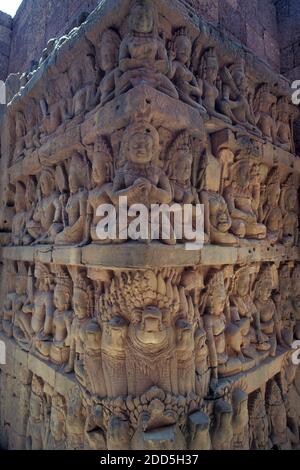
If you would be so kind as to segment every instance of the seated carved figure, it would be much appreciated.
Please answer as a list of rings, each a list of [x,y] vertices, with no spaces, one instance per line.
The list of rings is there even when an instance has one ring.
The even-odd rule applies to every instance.
[[[278,170],[274,168],[269,174],[267,178],[264,190],[262,191],[260,207],[260,221],[266,226],[267,230],[267,237],[268,241],[272,244],[276,244],[282,240],[283,230],[283,221],[282,212],[279,206],[280,197],[281,193],[280,180],[280,176]]]
[[[170,70],[168,75],[175,85],[179,95],[179,98],[184,102],[196,108],[202,113],[206,113],[205,109],[202,105],[202,89],[200,88],[196,78],[189,68],[191,59],[192,45],[191,41],[187,34],[186,30],[183,28],[177,31],[173,40],[171,55],[171,63]]]
[[[277,338],[282,345],[280,326],[277,315],[276,308],[271,296],[274,288],[272,277],[272,272],[271,267],[267,266],[266,267],[262,267],[255,285],[254,293],[254,300],[257,311],[257,315],[254,324],[258,340],[257,349],[260,350],[267,350],[269,347],[269,352],[270,356],[275,356],[277,345]]]
[[[247,159],[243,158],[232,165],[232,184],[226,188],[224,192],[224,198],[227,203],[230,215],[232,219],[232,231],[240,238],[258,239],[261,240],[266,238],[266,226],[258,223],[257,211],[259,206],[260,190],[260,179],[256,172],[256,166]]]
[[[211,389],[214,391],[218,383],[219,376],[229,376],[238,373],[242,370],[242,361],[241,363],[242,353],[241,348],[243,341],[242,332],[244,326],[227,321],[225,314],[225,308],[227,301],[227,295],[223,271],[212,273],[208,281],[208,293],[206,309],[203,319],[207,337],[207,341],[209,352],[209,358],[211,366]],[[227,352],[230,350],[231,355]]]
[[[96,232],[97,225],[101,218],[96,215],[97,209],[101,204],[107,204],[111,203],[110,193],[112,189],[113,169],[113,162],[111,152],[106,142],[100,137],[92,148],[93,148],[92,159],[92,182],[94,187],[88,192],[87,209],[87,215],[84,230],[84,238],[80,246],[83,246],[87,244],[91,241],[96,242],[100,242]]]
[[[34,244],[43,243],[53,243],[56,236],[63,228],[59,206],[59,193],[56,188],[55,173],[52,168],[44,168],[40,174],[37,192],[38,194],[38,200],[31,219],[28,222],[26,226],[27,231],[34,241]]]
[[[212,244],[228,246],[238,246],[238,238],[229,232],[231,228],[232,222],[227,205],[223,197],[218,193],[211,191],[201,191],[201,201],[204,205],[206,209],[205,214],[205,221],[206,231]]]
[[[17,320],[22,309],[27,300],[27,289],[28,273],[25,264],[21,262],[17,262],[17,270],[14,265],[15,280],[14,284],[15,286],[14,288],[15,292],[9,292],[6,297],[3,307],[2,322],[2,328],[5,334],[9,337],[13,336],[14,325]]]
[[[76,244],[82,242],[84,235],[85,224],[86,222],[88,190],[87,189],[89,174],[89,166],[87,160],[79,154],[77,153],[72,157],[68,173],[68,178],[70,195],[65,208],[67,217],[66,226],[55,238],[55,243],[61,245]]]
[[[97,103],[100,95],[101,100],[99,105],[103,106],[115,97],[116,90],[115,90],[118,77],[120,74],[120,70],[118,67],[119,50],[121,42],[119,34],[112,29],[107,29],[102,35],[99,47],[99,64],[101,69],[105,74],[100,83],[97,94],[94,102]]]
[[[270,88],[268,84],[264,84],[260,86],[255,95],[254,108],[255,117],[257,125],[266,139],[276,144],[277,140],[277,129],[276,116],[277,112],[276,107],[277,99],[275,95],[270,92]]]
[[[292,275],[292,301],[296,323],[295,332],[295,338],[299,340],[300,340],[300,266],[298,263],[294,269]]]
[[[54,310],[53,305],[53,293],[52,288],[53,276],[48,266],[36,261],[34,274],[35,280],[35,288],[31,285],[30,289],[33,294],[32,298],[28,297],[28,301],[23,307],[23,311],[18,320],[18,325],[26,336],[28,336],[31,340],[32,350],[44,359],[48,360],[49,358],[52,339],[53,317]],[[31,278],[32,283],[33,285],[33,278]]]
[[[290,348],[293,342],[296,323],[294,310],[292,302],[291,270],[290,266],[287,264],[282,264],[279,269],[278,273],[279,281],[278,291],[274,295],[274,301],[276,306],[278,326],[277,333],[278,343],[285,347]]]
[[[157,13],[155,8],[149,0],[135,0],[132,5],[130,10],[128,22],[129,26],[129,31],[123,40],[120,47],[119,62],[120,76],[117,81],[116,92],[116,96],[123,94],[139,84],[146,84],[174,98],[178,98],[178,94],[175,87],[167,77],[169,66],[169,62],[167,52],[164,44],[157,31],[158,25]]]
[[[219,70],[219,63],[218,58],[216,52],[214,48],[208,48],[204,53],[201,58],[197,73],[198,75],[199,89],[203,88],[203,97],[202,95],[203,104],[209,115],[226,121],[231,122],[230,118],[220,113],[216,110],[218,98],[219,98],[219,90],[217,86],[217,81]]]
[[[292,133],[291,128],[291,123],[294,117],[292,111],[292,107],[289,103],[288,97],[282,97],[278,100],[277,107],[278,114],[277,133],[277,141],[280,146],[286,151],[291,152],[294,150],[294,146]]]
[[[218,102],[218,108],[225,116],[229,117],[232,123],[243,127],[257,134],[261,134],[259,130],[256,126],[254,114],[248,100],[248,82],[245,71],[245,64],[243,60],[238,60],[228,68],[224,67],[221,72],[221,76],[223,84],[222,87],[222,94]]]
[[[90,282],[83,273],[75,269],[72,275],[74,284],[73,287],[73,300],[74,317],[71,325],[71,329],[68,332],[68,336],[70,340],[70,354],[68,363],[64,369],[65,373],[75,372],[76,377],[80,384],[85,387],[87,378],[84,363],[84,355],[85,351],[84,344],[85,338],[84,334],[85,328],[90,321],[94,309],[93,301],[94,297],[93,288]]]
[[[26,190],[25,185],[21,182],[17,182],[16,184],[14,205],[15,209],[15,214],[12,221],[12,245],[18,246],[23,244],[23,242],[26,232],[26,203],[25,198]]]
[[[62,270],[58,270],[56,277],[56,284],[54,290],[53,301],[56,309],[53,315],[53,325],[52,327],[53,341],[50,348],[50,358],[52,363],[59,365],[65,364],[69,361],[70,343],[70,338],[68,337],[73,317],[73,312],[71,311],[72,289],[72,282],[69,276]]]
[[[281,189],[280,206],[283,217],[283,236],[282,241],[285,246],[297,246],[298,241],[299,237],[299,222],[298,213],[299,209],[298,194],[298,176],[294,174],[290,174],[285,182],[282,186]]]
[[[128,127],[124,133],[122,141],[122,148],[125,161],[123,165],[118,169],[114,178],[112,191],[110,196],[116,207],[119,203],[119,198],[126,196],[128,201],[128,207],[135,203],[144,204],[149,210],[152,204],[169,204],[172,200],[172,192],[169,180],[164,171],[158,166],[159,146],[159,135],[156,129],[146,121],[142,119],[136,121]]]

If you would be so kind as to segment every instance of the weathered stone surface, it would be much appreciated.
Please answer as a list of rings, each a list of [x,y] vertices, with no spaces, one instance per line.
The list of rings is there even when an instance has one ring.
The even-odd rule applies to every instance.
[[[300,298],[299,205],[300,165],[295,150],[292,127],[298,111],[289,102],[290,84],[243,46],[229,40],[223,31],[245,43],[263,28],[267,44],[277,45],[273,18],[254,20],[260,4],[256,0],[243,9],[240,0],[213,1],[210,17],[215,27],[198,18],[194,1],[144,0],[102,1],[83,25],[84,14],[69,34],[49,42],[37,62],[24,75],[11,77],[8,83],[10,101],[1,126],[1,182],[0,345],[6,347],[7,361],[0,368],[0,445],[6,449],[183,450],[291,449],[299,447],[300,399],[293,353],[300,336]],[[65,2],[56,26],[53,21],[53,2],[34,6],[40,21],[37,26],[35,55],[55,26],[59,35],[85,2]],[[27,18],[34,5],[29,0],[22,5],[14,26],[25,28],[24,49],[30,39]],[[275,66],[278,56],[265,49],[265,54]],[[264,0],[262,10],[276,12],[268,0]],[[165,217],[152,217],[156,209],[165,210]],[[185,208],[190,207],[190,217],[179,218]],[[199,230],[199,217],[203,214],[203,227]],[[201,6],[208,16],[208,3]]]

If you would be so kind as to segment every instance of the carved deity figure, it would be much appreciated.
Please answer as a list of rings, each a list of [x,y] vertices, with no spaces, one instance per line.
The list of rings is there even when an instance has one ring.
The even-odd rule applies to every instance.
[[[87,190],[89,178],[89,165],[87,159],[78,153],[76,153],[71,160],[68,175],[68,179],[70,195],[65,208],[66,214],[66,226],[55,238],[55,243],[59,245],[71,245],[80,243],[84,238],[84,232],[86,221],[88,192]]]
[[[261,198],[259,212],[259,220],[267,227],[267,240],[273,245],[281,241],[283,234],[283,219],[281,210],[279,204],[281,192],[280,179],[280,174],[277,168],[271,170],[268,176],[264,187],[261,188]]]
[[[172,189],[168,178],[165,172],[158,166],[159,148],[159,135],[156,129],[147,121],[142,118],[137,120],[127,128],[123,135],[122,146],[125,161],[123,165],[118,169],[114,178],[111,194],[111,198],[116,207],[119,203],[119,197],[127,197],[128,206],[137,203],[144,204],[149,210],[152,204],[169,204],[172,200]]]
[[[45,449],[48,450],[55,450],[57,451],[66,450],[66,405],[64,397],[56,393],[52,398],[51,402],[51,412],[50,412],[48,428],[45,440],[46,444]]]
[[[297,175],[290,174],[285,182],[281,188],[280,207],[282,212],[283,218],[283,244],[288,247],[291,246],[297,246],[299,237],[299,223],[298,214],[299,210],[298,195],[298,179]]]
[[[54,307],[53,302],[53,276],[48,266],[40,262],[36,262],[34,270],[35,283],[35,287],[30,286],[30,294],[27,302],[23,307],[23,314],[19,321],[23,328],[23,330],[26,334],[31,336],[33,350],[44,359],[49,359],[50,351],[52,340],[52,335]],[[33,278],[31,278],[32,282],[33,284]]]
[[[260,178],[255,164],[250,162],[249,159],[242,158],[232,165],[232,180],[231,185],[226,188],[224,192],[224,198],[227,203],[230,215],[232,219],[232,232],[241,238],[256,239],[261,240],[266,238],[266,229],[265,225],[258,223],[258,210],[260,198]]]
[[[277,143],[277,125],[275,116],[277,99],[275,95],[270,92],[270,88],[268,84],[262,84],[258,89],[255,96],[254,103],[254,110],[257,127],[261,130],[262,134],[266,139],[275,144]]]
[[[121,316],[114,316],[108,321],[102,323],[102,341],[101,345],[102,353],[103,369],[107,391],[107,395],[110,397],[126,396],[128,394],[127,375],[125,348],[125,343],[127,336],[128,324]]]
[[[63,228],[62,222],[60,217],[59,202],[59,193],[56,188],[55,173],[52,168],[44,168],[41,173],[39,179],[37,191],[37,204],[33,213],[32,219],[26,224],[27,231],[34,241],[34,244],[44,243],[42,244],[53,243],[56,236]]]
[[[177,136],[171,146],[168,153],[168,157],[166,165],[173,196],[172,199],[174,203],[182,205],[183,208],[185,204],[190,204],[193,206],[192,211],[192,223],[194,230],[196,222],[195,220],[196,214],[195,208],[196,204],[200,204],[199,197],[195,188],[192,184],[193,162],[193,156],[191,144],[191,138],[188,133],[184,131]],[[184,226],[182,226],[182,234],[178,234],[176,237],[177,240],[184,238]]]
[[[71,328],[71,324],[73,319],[73,313],[71,309],[72,293],[72,281],[67,273],[62,269],[58,269],[56,273],[56,282],[54,290],[53,299],[54,306],[56,310],[54,310],[52,327],[53,341],[50,348],[50,359],[54,364],[61,365],[68,363],[70,350],[70,339],[68,335]]]
[[[293,271],[292,276],[292,301],[296,323],[295,330],[295,338],[300,341],[300,265],[298,264],[297,264]]]
[[[269,447],[269,428],[268,419],[265,406],[265,401],[263,396],[261,390],[257,390],[249,396],[249,422],[250,444],[250,450],[267,450]]]
[[[27,294],[28,272],[25,264],[21,262],[17,262],[17,266],[13,265],[13,273],[15,276],[15,282],[13,283],[15,292],[9,292],[6,297],[3,308],[2,324],[2,328],[5,334],[9,337],[13,337],[13,330],[17,328],[17,321],[24,304],[26,303],[27,298]]]
[[[47,421],[48,407],[45,394],[44,393],[44,383],[40,377],[33,375],[31,387],[30,404],[30,414],[27,426],[26,437],[26,450],[45,450],[45,443],[46,431],[45,424]]]
[[[248,394],[238,388],[233,391],[232,396],[233,418],[232,417],[233,437],[233,446],[232,446],[234,450],[249,450],[249,431],[248,427],[249,423],[248,406]]]
[[[100,105],[103,106],[110,101],[115,98],[117,80],[121,70],[118,68],[119,50],[121,42],[119,34],[114,29],[108,29],[102,34],[99,47],[99,64],[101,69],[105,74],[100,83],[97,95],[98,94],[101,98]],[[98,96],[95,101],[98,102]]]
[[[15,214],[12,221],[12,245],[18,246],[23,244],[23,239],[25,235],[26,231],[26,204],[25,197],[26,189],[25,185],[21,182],[17,182],[16,184],[14,204],[15,210]]]
[[[206,113],[205,109],[202,105],[202,89],[200,88],[196,78],[190,70],[191,55],[192,49],[192,44],[187,32],[183,27],[176,32],[172,42],[171,57],[170,70],[168,75],[175,85],[179,95],[179,98],[184,102],[197,109],[202,113]]]
[[[59,130],[65,122],[69,121],[72,117],[72,109],[73,99],[71,85],[67,72],[65,72],[60,74],[58,79],[49,80],[44,88],[44,94],[40,101],[40,107],[42,114],[42,124],[41,129],[42,133],[41,138],[42,143],[44,138]]]
[[[146,84],[174,98],[178,98],[178,94],[175,87],[167,76],[169,68],[169,61],[165,45],[158,33],[158,21],[156,7],[148,0],[135,0],[131,6],[128,21],[129,29],[128,33],[123,40],[120,47],[119,60],[120,77],[118,79],[116,89],[116,96],[120,95],[141,84]]]
[[[293,119],[292,114],[292,107],[289,103],[288,97],[280,97],[277,103],[278,118],[277,127],[277,142],[282,148],[288,152],[292,152],[294,149],[294,145],[291,125]]]
[[[219,97],[219,90],[217,86],[217,82],[219,70],[219,61],[216,52],[214,48],[209,48],[202,55],[198,69],[198,79],[200,88],[203,88],[203,104],[207,111],[210,116],[218,118],[227,121],[231,124],[231,119],[223,114],[219,113],[216,109]]]
[[[79,387],[75,387],[70,393],[68,397],[67,404],[66,428],[67,436],[67,450],[84,450],[84,436],[86,416],[81,393]]]
[[[272,270],[271,266],[265,265],[267,266],[262,266],[254,287],[254,301],[257,311],[254,323],[258,342],[256,346],[258,350],[264,351],[269,349],[270,356],[274,357],[276,355],[277,343],[277,339],[281,345],[282,343],[281,334],[276,307],[272,297],[272,293],[274,289],[274,284]]]
[[[281,391],[278,385],[274,379],[268,382],[266,392],[266,406],[268,417],[269,423],[270,443],[271,449],[278,450],[291,450],[291,442],[289,436],[286,411],[282,396]]]
[[[228,298],[223,271],[216,272],[211,273],[208,282],[208,295],[207,299],[206,310],[203,317],[204,327],[206,331],[209,354],[209,359],[211,367],[211,387],[213,391],[217,387],[219,376],[229,376],[240,372],[242,368],[241,357],[241,346],[243,341],[241,327],[240,325],[228,322],[225,314]],[[229,357],[228,349],[233,353]]]
[[[75,372],[77,379],[81,385],[86,386],[86,372],[84,362],[85,347],[84,344],[84,331],[92,316],[94,307],[93,301],[94,297],[93,286],[84,273],[76,269],[72,272],[73,284],[73,298],[72,300],[74,312],[74,317],[71,325],[71,329],[68,333],[70,340],[70,350],[69,361],[65,368],[65,373]]]
[[[224,67],[221,71],[222,87],[222,92],[219,101],[218,106],[222,114],[230,118],[233,124],[244,127],[254,133],[260,134],[259,130],[256,126],[255,117],[248,99],[248,82],[245,70],[245,64],[243,59],[240,59],[228,68]]]
[[[24,114],[22,111],[17,111],[14,117],[15,127],[15,146],[13,155],[12,159],[12,163],[16,163],[19,160],[24,157],[25,147],[25,138],[27,130],[26,121]]]
[[[292,298],[291,269],[288,264],[282,264],[279,269],[278,272],[279,283],[278,290],[274,295],[274,299],[276,307],[279,326],[278,329],[278,342],[283,346],[290,348],[293,342],[294,336],[294,332],[296,324],[295,315],[292,302]]]
[[[256,266],[247,266],[238,268],[235,272],[229,298],[230,304],[231,321],[242,328],[243,340],[241,350],[246,359],[256,359],[257,355],[256,349],[257,343],[257,335],[255,329],[255,324],[258,314],[253,297],[253,284],[257,270]],[[265,348],[268,350],[269,346]]]
[[[94,187],[88,192],[87,209],[87,214],[84,231],[84,238],[80,245],[83,246],[89,243],[90,241],[95,242],[100,242],[96,233],[97,225],[101,218],[96,214],[98,207],[102,204],[108,204],[112,202],[110,196],[112,188],[113,172],[113,163],[111,151],[106,142],[100,136],[93,147],[92,164],[92,183]]]
[[[211,436],[213,450],[230,450],[232,447],[232,443],[234,435],[233,432],[232,420],[233,416],[233,409],[229,403],[221,399],[216,401],[214,408],[215,421]]]

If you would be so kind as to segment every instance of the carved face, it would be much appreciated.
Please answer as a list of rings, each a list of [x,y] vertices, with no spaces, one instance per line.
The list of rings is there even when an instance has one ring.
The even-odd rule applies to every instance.
[[[25,293],[27,285],[27,278],[24,276],[20,274],[17,274],[16,279],[16,291],[17,295],[21,295]]]
[[[154,147],[154,143],[149,129],[145,129],[145,132],[138,131],[133,135],[129,143],[129,157],[132,162],[137,163],[144,164],[148,163],[152,160]]]
[[[62,441],[64,438],[64,422],[62,419],[62,417],[58,411],[54,408],[52,408],[51,413],[50,423],[50,427],[51,433],[55,441]]]
[[[77,317],[77,318],[82,319],[86,318],[88,315],[88,310],[87,312],[88,304],[88,296],[86,292],[85,292],[81,289],[75,287],[74,289],[73,300],[73,304],[74,312]]]
[[[103,40],[101,44],[100,53],[101,67],[103,71],[107,72],[111,71],[117,67],[118,59],[117,61],[118,55],[118,50],[115,45],[116,44],[111,43],[106,39],[107,40]]]
[[[56,308],[60,311],[63,311],[67,309],[69,305],[70,301],[69,294],[62,286],[56,285],[54,291],[54,304]]]
[[[176,163],[175,161],[174,168],[174,172],[177,179],[177,181],[184,183],[189,182],[187,181],[191,178],[192,166],[192,156],[187,151],[183,150],[179,150],[177,154]]]
[[[286,191],[285,200],[285,205],[287,210],[294,211],[297,206],[297,201],[298,197],[297,192],[294,188],[291,188]]]
[[[247,79],[243,72],[236,72],[233,77],[239,90],[241,93],[245,93],[247,91],[248,85]]]
[[[40,177],[40,183],[42,194],[47,197],[48,196],[54,191],[55,183],[54,179],[52,178],[51,177],[51,176],[44,172],[43,171]]]
[[[236,291],[238,295],[242,297],[246,296],[249,292],[250,286],[250,278],[249,274],[245,271],[243,271],[238,277],[236,281]]]
[[[132,31],[140,33],[144,33],[146,34],[152,32],[154,27],[154,22],[153,11],[150,5],[141,1],[137,1],[131,10],[129,19],[129,23]]]
[[[69,175],[69,185],[70,191],[73,195],[74,194],[80,189],[80,180],[77,171],[79,170],[77,169],[71,165]]]
[[[238,165],[237,172],[237,179],[240,186],[244,188],[248,186],[250,182],[251,171],[250,164],[247,162],[243,162]]]
[[[185,64],[184,65],[188,63],[190,59],[192,49],[191,42],[188,37],[184,36],[178,36],[175,41],[176,60],[177,60],[183,64]]]
[[[211,295],[211,306],[212,310],[215,315],[220,315],[223,313],[227,297],[226,289],[224,284],[223,283],[216,286],[215,287]]]
[[[210,219],[212,226],[222,233],[224,233],[228,231],[231,225],[231,221],[228,212],[226,203],[222,198],[218,199],[214,198],[210,200]]]
[[[281,190],[279,182],[278,184],[274,184],[270,185],[268,195],[268,200],[271,207],[277,207],[280,199],[280,196]]]
[[[100,153],[96,153],[94,157],[92,169],[92,178],[95,183],[100,186],[104,184],[107,180],[107,163],[106,159],[102,158],[101,159],[102,155]]]
[[[264,301],[266,301],[270,298],[272,291],[272,284],[271,280],[267,279],[265,279],[260,285],[258,289],[258,298]]]

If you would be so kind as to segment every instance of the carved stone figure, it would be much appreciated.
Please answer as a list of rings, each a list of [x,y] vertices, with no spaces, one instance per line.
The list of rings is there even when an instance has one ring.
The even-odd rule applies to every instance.
[[[84,355],[85,351],[84,344],[84,331],[92,316],[94,307],[93,300],[93,287],[84,273],[75,268],[71,273],[73,280],[73,298],[72,300],[74,313],[74,317],[71,325],[71,329],[68,333],[70,340],[70,350],[69,361],[65,368],[65,372],[69,373],[74,371],[79,382],[84,386],[86,385],[86,371],[84,365]]]
[[[277,103],[278,118],[277,127],[277,140],[279,144],[282,148],[288,152],[293,151],[293,146],[294,148],[291,126],[293,119],[291,112],[292,108],[287,97],[280,97]]]
[[[232,419],[233,435],[233,450],[249,450],[249,437],[248,424],[249,420],[248,409],[248,395],[240,389],[235,389],[232,395],[233,415]]]
[[[50,359],[54,364],[61,365],[68,363],[70,350],[70,342],[69,333],[71,329],[71,325],[73,318],[73,313],[71,309],[72,291],[72,281],[68,274],[62,269],[58,269],[56,273],[56,284],[54,289],[53,300],[54,306],[56,309],[54,312],[52,326],[53,342],[50,348]]]
[[[214,408],[215,421],[211,436],[213,449],[216,450],[230,450],[232,446],[232,441],[234,436],[233,431],[232,421],[233,415],[233,411],[231,405],[227,402],[221,399],[216,401]]]
[[[292,287],[291,284],[291,267],[287,264],[282,264],[278,272],[279,283],[278,284],[278,291],[274,295],[274,299],[276,307],[277,313],[277,318],[279,323],[278,330],[278,340],[282,346],[289,348],[293,342],[296,323],[294,311],[292,303],[291,292]]]
[[[30,399],[30,415],[27,426],[26,439],[26,450],[45,450],[45,438],[46,436],[45,421],[47,418],[48,408],[44,391],[44,383],[40,377],[34,375],[32,379],[32,383],[31,385],[32,389]]]
[[[203,100],[203,104],[210,116],[218,118],[227,121],[231,124],[231,119],[223,114],[219,113],[216,109],[219,97],[219,90],[217,86],[217,81],[219,70],[219,63],[215,48],[209,48],[202,55],[198,69],[199,88],[202,84],[203,92],[202,98]]]
[[[298,242],[299,235],[298,226],[299,228],[298,213],[299,209],[298,198],[298,184],[299,184],[297,175],[290,174],[285,182],[281,188],[280,207],[282,212],[283,218],[283,244],[286,246],[296,246]]]
[[[121,71],[118,67],[119,51],[121,40],[119,34],[112,29],[108,29],[102,34],[99,49],[99,63],[101,70],[105,72],[105,74],[100,83],[98,93],[101,97],[100,105],[103,106],[115,97],[116,84]],[[97,102],[97,97],[95,101]]]
[[[169,73],[169,77],[175,85],[179,95],[179,98],[184,102],[198,109],[200,112],[205,113],[206,111],[202,104],[202,89],[200,88],[196,78],[190,70],[191,55],[192,49],[192,44],[187,32],[183,27],[182,29],[177,30],[173,39],[171,53],[171,64]]]
[[[269,449],[269,428],[268,419],[266,411],[264,398],[262,392],[259,390],[252,393],[249,397],[249,421],[250,443],[250,450],[265,450]]]
[[[64,397],[56,393],[51,400],[51,410],[49,418],[48,431],[45,438],[45,450],[66,450],[66,405]]]
[[[87,205],[88,193],[87,188],[89,177],[89,164],[85,157],[77,153],[71,159],[68,176],[70,195],[67,203],[65,209],[67,216],[67,225],[55,238],[55,243],[59,245],[64,245],[80,243],[83,239],[87,212]]]
[[[167,76],[169,68],[169,62],[167,52],[163,41],[158,34],[158,25],[157,12],[155,6],[148,0],[135,0],[131,6],[128,21],[129,31],[121,43],[119,57],[119,68],[121,72],[117,82],[116,91],[117,96],[127,92],[132,88],[140,84],[146,84],[174,98],[178,98],[178,94],[175,87],[171,82]]]
[[[255,165],[250,163],[248,159],[241,157],[232,167],[232,184],[226,188],[224,192],[224,198],[227,203],[230,215],[232,219],[232,232],[241,238],[245,238],[263,240],[266,236],[266,227],[262,224],[258,223],[257,211],[259,206],[260,190],[260,179]]]
[[[266,395],[266,407],[269,421],[270,431],[270,443],[271,449],[280,450],[291,450],[291,444],[288,431],[286,410],[283,401],[282,395],[279,387],[274,379],[267,384]]]
[[[44,168],[41,173],[39,179],[37,191],[37,204],[33,213],[32,219],[27,222],[26,227],[27,231],[34,241],[35,245],[41,243],[45,244],[54,242],[56,236],[63,228],[62,222],[60,218],[61,214],[59,208],[59,193],[56,188],[55,175],[53,168]]]
[[[259,134],[260,131],[256,128],[255,117],[253,111],[248,100],[248,82],[245,70],[245,64],[243,59],[236,59],[236,62],[229,67],[230,68],[225,67],[221,70],[222,88],[222,92],[219,101],[218,106],[222,114],[230,118],[231,122],[235,124],[246,128],[252,132]]]
[[[275,144],[277,143],[277,133],[276,110],[277,97],[270,92],[270,88],[268,84],[262,84],[256,92],[254,103],[254,110],[256,122],[258,127],[261,131],[264,137]]]
[[[268,175],[264,188],[261,188],[260,214],[259,219],[267,227],[267,239],[272,245],[281,241],[283,234],[283,219],[281,210],[279,204],[281,192],[280,179],[280,173],[275,167]]]

